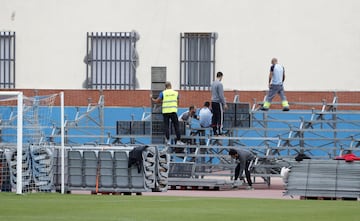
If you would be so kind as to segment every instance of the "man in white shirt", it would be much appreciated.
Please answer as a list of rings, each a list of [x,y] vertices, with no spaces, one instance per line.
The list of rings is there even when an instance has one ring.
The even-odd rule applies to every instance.
[[[206,128],[211,126],[212,120],[212,115],[213,115],[209,107],[210,107],[210,102],[206,101],[204,104],[204,106],[200,109],[199,114],[199,122],[200,126]]]

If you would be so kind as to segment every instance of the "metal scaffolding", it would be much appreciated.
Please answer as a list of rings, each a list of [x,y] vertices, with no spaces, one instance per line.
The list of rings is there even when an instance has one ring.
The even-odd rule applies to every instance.
[[[300,154],[305,155],[312,159],[332,159],[342,154],[344,150],[350,150],[356,154],[360,154],[360,111],[358,111],[360,104],[354,103],[339,103],[336,94],[330,104],[324,101],[309,103],[301,102],[289,104],[294,105],[300,105],[309,108],[301,110],[293,110],[289,112],[283,112],[279,110],[261,111],[258,107],[262,103],[255,103],[250,111],[251,121],[251,127],[240,127],[226,128],[226,136],[216,137],[211,135],[211,129],[195,128],[189,128],[188,135],[182,138],[187,142],[187,146],[173,146],[169,147],[173,162],[177,164],[181,162],[187,165],[191,162],[192,168],[190,178],[200,180],[209,177],[220,176],[228,180],[232,178],[235,165],[228,155],[228,149],[233,148],[238,149],[242,148],[247,149],[256,154],[257,158],[251,169],[255,180],[259,176],[266,184],[270,185],[271,177],[280,177],[281,167],[287,167],[294,163],[296,157]],[[179,183],[178,178],[175,183]]]

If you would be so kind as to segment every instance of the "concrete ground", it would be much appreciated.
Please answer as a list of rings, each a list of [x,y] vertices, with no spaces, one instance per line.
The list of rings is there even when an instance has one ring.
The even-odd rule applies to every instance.
[[[148,196],[183,196],[206,197],[221,197],[244,198],[249,198],[272,199],[299,199],[298,195],[294,197],[288,196],[284,196],[285,191],[283,182],[281,178],[272,178],[270,187],[264,183],[257,183],[253,184],[254,190],[246,190],[246,184],[236,189],[230,188],[221,188],[221,190],[177,190],[179,189],[173,190],[169,190],[166,192],[145,192],[141,195]]]

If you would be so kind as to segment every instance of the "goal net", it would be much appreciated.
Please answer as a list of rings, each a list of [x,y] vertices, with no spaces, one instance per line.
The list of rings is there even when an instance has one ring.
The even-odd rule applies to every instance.
[[[36,191],[47,192],[55,191],[59,173],[56,161],[59,159],[59,152],[56,146],[56,142],[59,143],[52,135],[54,128],[59,127],[61,121],[59,111],[54,112],[54,106],[57,99],[59,99],[59,94],[29,97],[23,96],[22,92],[0,92],[0,191],[5,192],[15,191],[19,194],[26,192],[32,192]]]

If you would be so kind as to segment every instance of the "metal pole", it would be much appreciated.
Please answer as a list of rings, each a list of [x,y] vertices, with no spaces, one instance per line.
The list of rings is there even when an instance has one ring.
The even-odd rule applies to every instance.
[[[17,179],[16,194],[22,194],[22,157],[23,147],[22,142],[23,122],[23,94],[22,92],[18,92],[17,97],[17,112],[18,110],[17,119]]]
[[[65,177],[64,172],[65,174],[65,154],[64,137],[64,92],[60,92],[61,113],[61,194],[64,194],[65,191],[64,186],[65,181]]]

